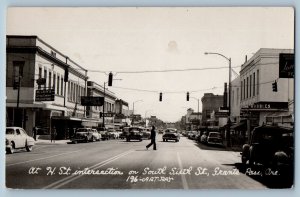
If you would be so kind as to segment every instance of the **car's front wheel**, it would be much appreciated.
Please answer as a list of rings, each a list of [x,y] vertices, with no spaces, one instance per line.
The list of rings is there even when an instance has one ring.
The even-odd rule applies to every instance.
[[[12,154],[15,152],[15,146],[13,142],[10,142],[10,146],[11,145],[9,149],[7,149],[7,153]]]
[[[26,146],[25,147],[27,152],[31,152],[33,150],[33,146],[32,145],[28,145],[26,141]]]

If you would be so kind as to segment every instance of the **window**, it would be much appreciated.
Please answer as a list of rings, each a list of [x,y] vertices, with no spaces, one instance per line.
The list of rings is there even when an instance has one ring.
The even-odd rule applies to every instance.
[[[49,71],[49,78],[48,83],[48,87],[51,88],[52,84],[51,85],[52,79],[51,81],[52,75],[51,71]]]
[[[47,69],[45,67],[44,72],[44,77],[46,81],[47,78]],[[46,89],[47,82],[46,84],[45,82],[44,89]]]
[[[238,105],[239,101],[238,102],[239,98],[239,88],[237,88],[236,95],[236,105]]]
[[[251,93],[252,87],[251,89],[252,85],[252,75],[250,75],[250,79],[249,92],[249,96],[251,99]]]
[[[70,95],[71,89],[71,83],[72,82],[68,81],[68,92],[67,93],[68,97],[68,101],[70,101],[70,97],[71,93]]]
[[[63,95],[63,88],[64,90],[63,85],[64,80],[62,76],[61,79],[61,95]]]
[[[60,77],[61,76],[57,75],[57,93],[59,96],[59,92],[60,88],[59,90],[60,84]]]
[[[259,95],[259,70],[257,70],[257,95]]]
[[[253,73],[253,96],[255,96],[255,84],[256,86],[255,79],[255,73]]]
[[[38,76],[39,79],[42,78],[42,67],[39,67],[39,71]],[[38,89],[42,88],[41,87],[41,85],[38,85]]]
[[[246,91],[246,80],[245,78],[243,84],[244,82],[243,86],[244,84],[243,88],[244,86],[243,91],[243,99],[247,98],[245,97],[246,93],[245,95]]]
[[[57,74],[53,73],[53,88],[55,92],[56,82],[56,75]]]
[[[249,77],[247,77],[247,87],[246,92],[247,90],[246,94],[246,98],[248,98],[248,94],[249,86]]]
[[[19,83],[19,77],[22,77],[23,75],[23,67],[25,62],[23,61],[13,61],[13,83],[15,84],[16,82]]]
[[[243,100],[243,81],[241,81],[241,94],[240,92],[241,96],[241,100]]]

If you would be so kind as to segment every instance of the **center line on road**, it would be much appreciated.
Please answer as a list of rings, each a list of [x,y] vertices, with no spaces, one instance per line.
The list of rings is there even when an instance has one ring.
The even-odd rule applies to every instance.
[[[65,153],[54,155],[47,157],[40,158],[26,161],[21,162],[17,163],[9,164],[5,165],[8,167],[8,166],[12,166],[22,164],[31,162],[36,161],[42,160],[55,157],[59,156],[73,153],[78,152],[83,150],[76,150],[78,151],[73,151]]]
[[[51,184],[43,188],[44,189],[57,189],[67,184],[68,183],[80,178],[81,177],[85,175],[72,175],[68,177],[66,177]],[[95,170],[107,164],[133,152],[133,150],[130,150],[125,152],[110,158],[106,160],[89,167],[88,168],[92,169],[90,170]]]
[[[189,189],[186,178],[184,174],[181,174],[181,178],[184,190],[185,189]],[[180,169],[183,169],[182,163],[178,152],[177,153],[177,158],[179,165]]]

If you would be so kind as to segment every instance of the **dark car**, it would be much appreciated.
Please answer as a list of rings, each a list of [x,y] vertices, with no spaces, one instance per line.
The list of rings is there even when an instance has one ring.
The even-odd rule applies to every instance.
[[[126,141],[128,142],[132,140],[142,141],[142,134],[138,131],[136,131],[132,130],[134,131],[129,131],[128,135],[126,137]]]
[[[248,160],[250,165],[259,164],[268,167],[274,167],[278,169],[285,167],[291,169],[294,159],[294,132],[292,128],[288,128],[275,126],[269,126],[263,125],[265,126],[256,127],[252,132],[250,143],[243,145],[243,150],[241,154],[242,159],[242,163],[246,164]]]
[[[210,132],[207,137],[206,143],[209,145],[214,145],[223,146],[223,142],[221,134],[218,132]]]
[[[174,140],[175,142],[179,142],[180,138],[180,134],[178,133],[176,129],[175,129],[169,128],[171,129],[166,129],[162,137],[164,142],[168,142],[170,140]]]

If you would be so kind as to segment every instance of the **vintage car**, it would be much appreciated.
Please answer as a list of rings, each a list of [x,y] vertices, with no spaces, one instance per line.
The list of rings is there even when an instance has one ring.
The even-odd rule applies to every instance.
[[[168,142],[170,140],[174,140],[175,142],[179,142],[180,138],[180,134],[178,133],[176,129],[170,128],[169,128],[165,130],[163,135],[162,138],[164,142]]]
[[[129,131],[126,137],[126,141],[128,142],[132,140],[135,140],[142,141],[142,132],[141,134],[142,129],[138,127],[131,127],[130,126]]]
[[[223,146],[223,140],[221,134],[218,132],[209,132],[208,136],[207,137],[207,144],[210,145],[214,145]]]
[[[16,149],[21,149],[25,148],[28,152],[32,151],[34,144],[34,140],[32,137],[28,136],[26,132],[23,128],[17,127],[6,127],[6,152],[10,154],[12,154],[14,153]]]
[[[250,143],[243,145],[243,149],[241,155],[242,163],[245,164],[249,161],[249,165],[260,164],[266,167],[283,168],[287,168],[291,169],[294,159],[294,132],[292,128],[288,128],[275,126],[271,126],[263,125],[264,126],[257,127],[251,132],[251,136]]]
[[[93,133],[91,128],[77,128],[74,135],[72,136],[70,140],[74,143],[76,144],[78,142],[87,142],[94,141],[94,138]]]

